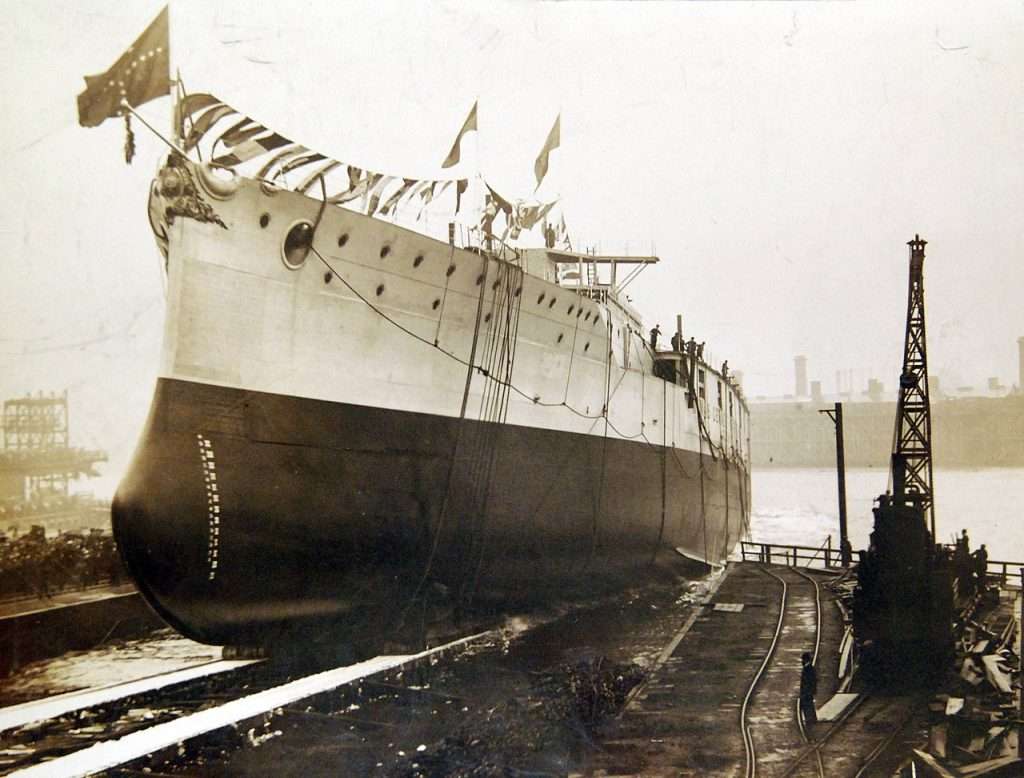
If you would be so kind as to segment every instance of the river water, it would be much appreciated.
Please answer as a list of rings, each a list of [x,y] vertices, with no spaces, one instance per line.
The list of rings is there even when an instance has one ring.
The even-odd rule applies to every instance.
[[[1024,468],[988,468],[984,469],[939,469],[934,472],[935,518],[938,538],[947,543],[964,528],[968,529],[972,550],[985,542],[991,560],[1024,561]],[[818,546],[831,534],[834,548],[838,548],[839,532],[836,470],[830,468],[772,468],[752,470],[752,505],[751,536],[753,541]],[[866,548],[872,528],[872,502],[887,489],[888,471],[878,468],[847,469],[846,481],[848,528],[853,549]]]

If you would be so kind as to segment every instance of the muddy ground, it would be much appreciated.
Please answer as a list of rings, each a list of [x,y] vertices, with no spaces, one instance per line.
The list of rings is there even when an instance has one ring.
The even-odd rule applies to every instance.
[[[497,638],[410,675],[376,678],[291,709],[279,710],[261,725],[188,750],[172,762],[153,766],[158,772],[212,776],[311,776],[315,775],[468,776],[558,775],[584,770],[603,726],[620,710],[631,690],[641,681],[700,599],[709,581],[664,579],[581,608],[560,613],[535,613],[507,620]]]

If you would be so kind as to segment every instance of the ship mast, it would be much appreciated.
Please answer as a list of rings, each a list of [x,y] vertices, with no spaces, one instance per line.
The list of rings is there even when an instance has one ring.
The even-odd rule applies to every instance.
[[[891,474],[895,495],[910,493],[919,501],[923,516],[928,518],[933,539],[935,531],[931,437],[931,427],[926,348],[923,267],[926,241],[915,235],[914,239],[907,243],[910,248],[909,285],[903,365],[900,377],[895,436],[892,455]]]

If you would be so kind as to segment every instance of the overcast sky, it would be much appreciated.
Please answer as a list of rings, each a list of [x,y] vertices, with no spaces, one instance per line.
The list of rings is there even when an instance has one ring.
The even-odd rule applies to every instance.
[[[1017,337],[1024,334],[1022,249],[1024,245],[1024,6],[1021,2],[973,4],[808,3],[259,3],[172,3],[172,57],[190,91],[210,91],[300,142],[348,162],[408,176],[434,177],[472,101],[480,99],[480,134],[467,148],[461,173],[480,171],[506,197],[531,194],[533,160],[559,111],[563,136],[542,192],[560,194],[574,245],[647,253],[653,246],[663,263],[644,272],[628,292],[648,323],[670,328],[682,312],[687,330],[743,374],[748,397],[793,392],[793,355],[806,354],[810,376],[834,392],[839,369],[862,389],[873,375],[893,389],[901,357],[906,299],[907,241],[917,233],[929,240],[925,274],[930,369],[948,387],[1017,382]],[[153,391],[163,322],[163,281],[145,213],[146,193],[162,147],[137,124],[139,154],[131,167],[122,161],[123,125],[114,119],[93,130],[77,126],[75,100],[84,75],[105,71],[163,6],[162,2],[6,2],[0,45],[4,53],[0,233],[5,243],[0,290],[0,398],[38,390],[71,390],[74,443],[110,449],[114,473],[126,464]],[[161,129],[169,125],[169,101],[163,98],[142,111]]]

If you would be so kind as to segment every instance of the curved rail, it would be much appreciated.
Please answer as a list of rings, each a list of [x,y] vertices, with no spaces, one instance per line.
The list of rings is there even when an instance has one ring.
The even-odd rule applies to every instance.
[[[875,747],[864,759],[854,778],[863,778],[875,761],[904,729],[914,713],[914,706],[910,705],[906,713],[901,719],[899,724],[891,733],[878,743]]]
[[[779,615],[772,641],[758,670],[748,688],[741,707],[740,716],[740,726],[744,741],[746,765],[745,770],[745,778],[756,778],[757,772],[756,753],[752,737],[746,720],[749,703],[752,696],[775,652],[781,632],[786,611],[788,591],[788,585],[785,580],[762,567],[761,570],[779,581],[782,586]]]
[[[815,578],[794,567],[795,572],[813,585],[815,592],[815,643],[812,661],[812,666],[816,666],[820,649],[821,639],[821,607],[820,586]],[[800,709],[800,702],[799,697],[795,703],[795,718],[802,740],[809,745],[811,741],[806,731]],[[820,750],[815,749],[816,763],[819,778],[825,778],[824,766]]]
[[[744,741],[746,765],[745,774],[746,778],[757,778],[757,756],[754,741],[746,720],[750,700],[776,650],[787,610],[789,585],[783,577],[762,566],[761,571],[776,579],[782,587],[782,592],[779,616],[772,642],[758,671],[748,688],[741,710],[740,721]],[[809,582],[814,587],[815,597],[815,640],[812,664],[816,664],[821,644],[821,607],[820,588],[817,581],[811,576],[799,570],[793,570],[799,575]],[[801,717],[798,698],[794,710],[796,723],[805,744],[810,745]],[[825,771],[820,753],[815,749],[818,774],[820,778],[825,778]]]

